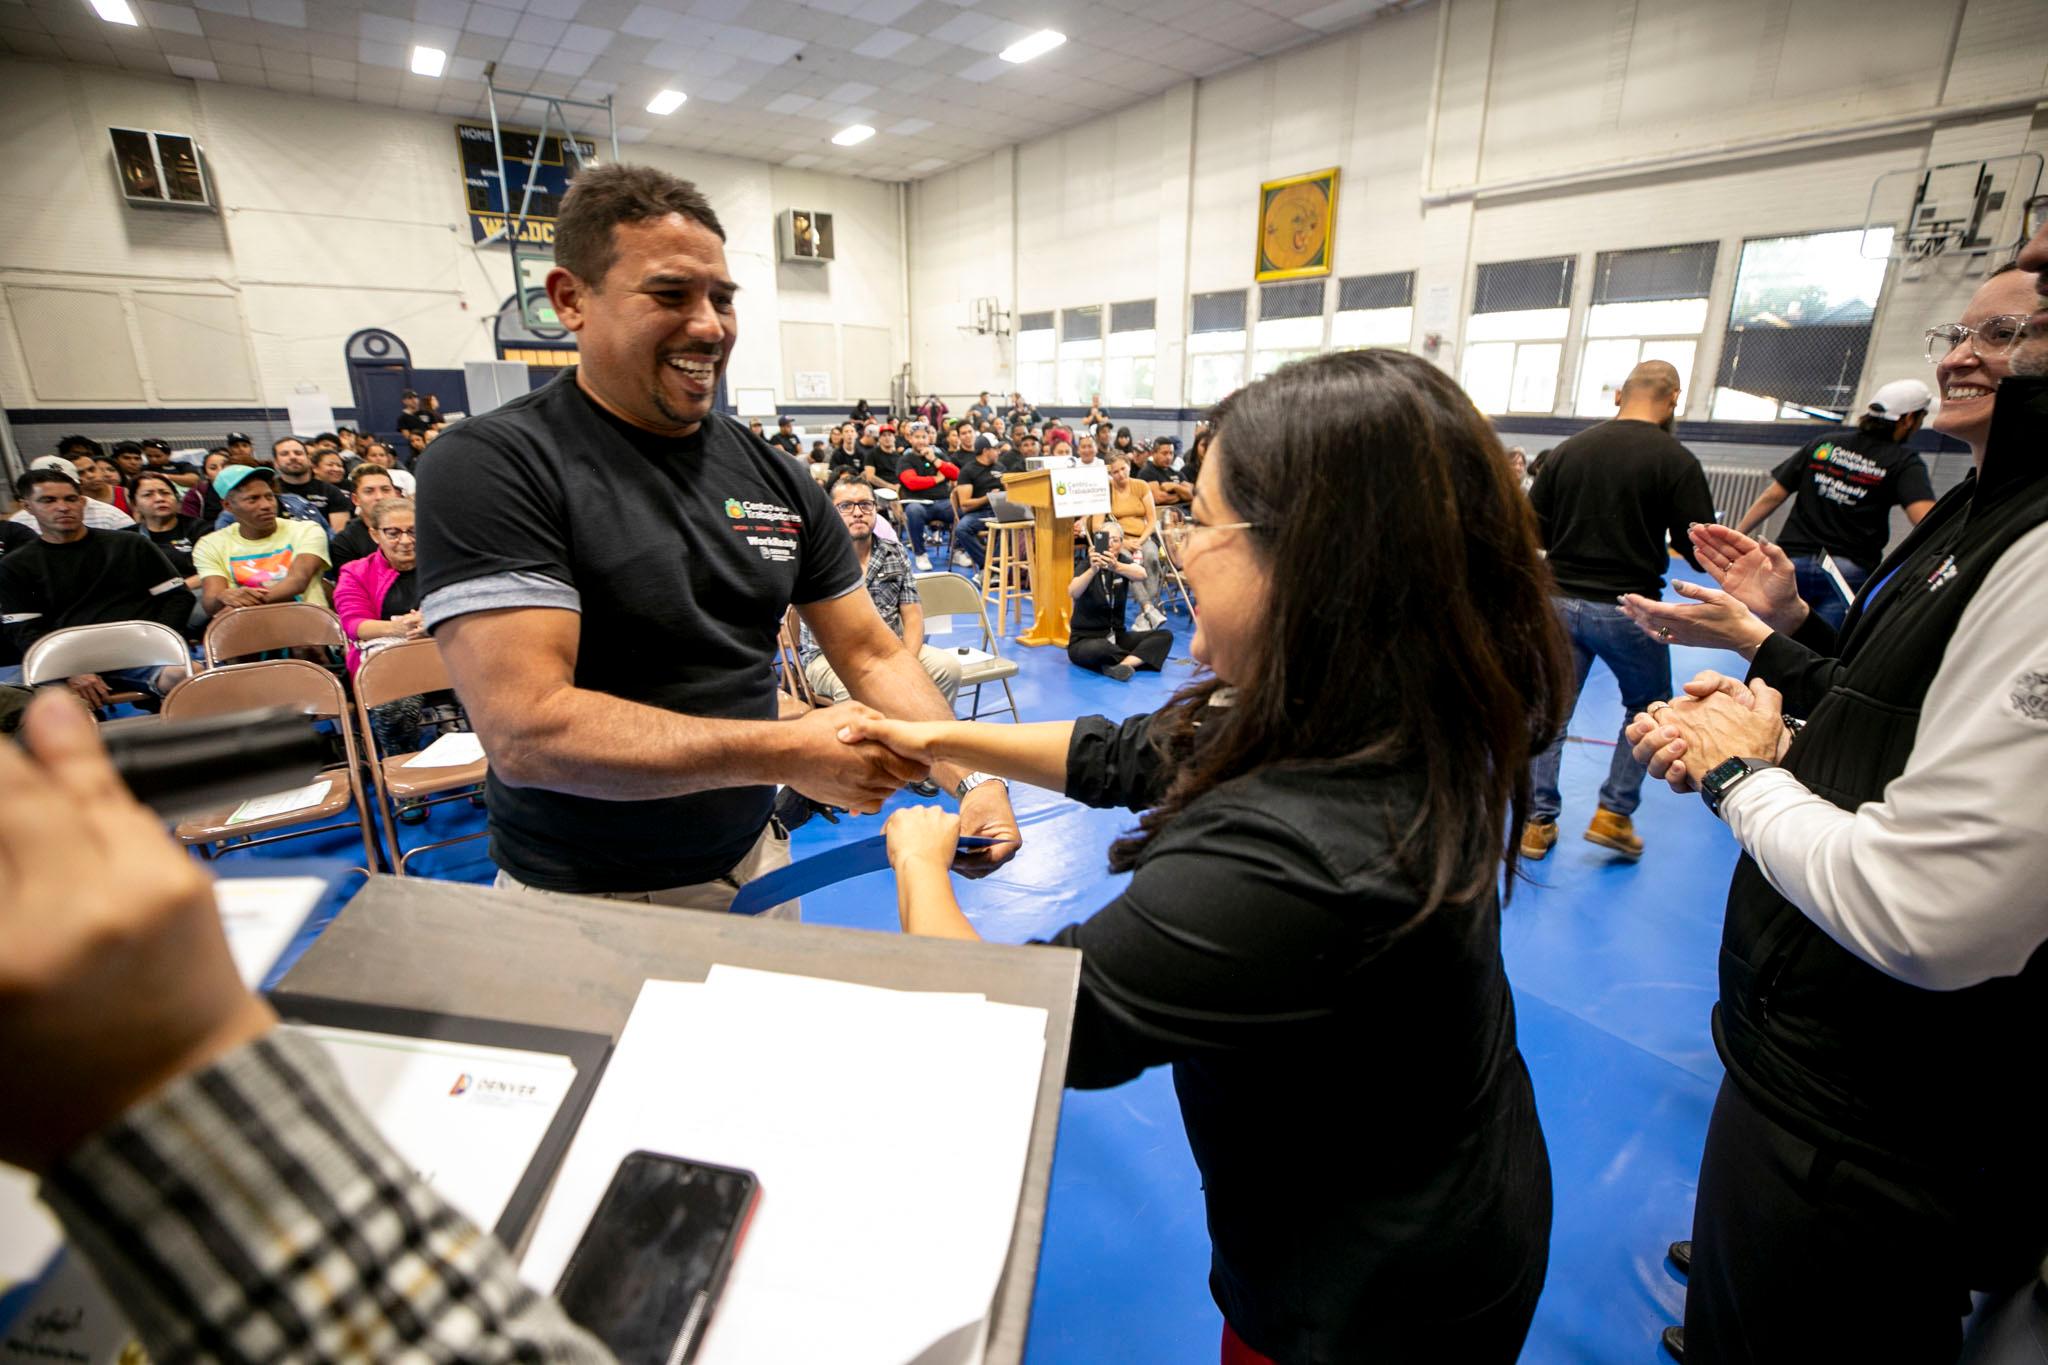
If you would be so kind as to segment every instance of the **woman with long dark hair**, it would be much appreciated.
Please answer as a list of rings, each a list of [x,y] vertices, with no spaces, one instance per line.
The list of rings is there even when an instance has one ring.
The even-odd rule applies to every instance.
[[[854,720],[841,737],[875,739],[920,762],[946,761],[1142,814],[1108,856],[1132,881],[1112,903],[1052,939],[1084,954],[1067,1081],[1082,1088],[1116,1086],[1154,1065],[1170,1064],[1204,1191],[1213,1246],[1210,1286],[1226,1320],[1225,1361],[1514,1361],[1545,1278],[1550,1214],[1549,1168],[1499,950],[1501,893],[1529,798],[1528,762],[1560,728],[1572,681],[1532,518],[1489,425],[1452,381],[1426,361],[1389,351],[1356,351],[1295,363],[1225,400],[1175,556],[1201,607],[1192,652],[1211,671],[1149,717],[1012,725]],[[958,820],[936,806],[899,811],[886,830],[907,931],[972,939],[949,880]]]

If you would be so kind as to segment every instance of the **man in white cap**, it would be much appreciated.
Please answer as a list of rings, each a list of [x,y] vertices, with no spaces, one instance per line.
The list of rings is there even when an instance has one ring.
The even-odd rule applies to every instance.
[[[1917,524],[1935,504],[1932,484],[1924,462],[1905,445],[1931,415],[1935,395],[1919,380],[1901,379],[1880,386],[1852,431],[1831,433],[1807,443],[1773,471],[1773,481],[1745,512],[1736,529],[1751,534],[1788,496],[1797,498],[1777,540],[1796,568],[1799,595],[1830,627],[1840,627],[1849,603],[1882,558],[1891,536],[1890,509],[1900,505],[1910,523]]]
[[[89,530],[125,530],[133,527],[135,520],[111,504],[88,498],[86,502],[84,524]],[[30,471],[56,470],[75,483],[83,484],[76,463],[61,455],[45,455],[30,461]],[[36,525],[25,506],[10,518],[12,522],[26,526]]]

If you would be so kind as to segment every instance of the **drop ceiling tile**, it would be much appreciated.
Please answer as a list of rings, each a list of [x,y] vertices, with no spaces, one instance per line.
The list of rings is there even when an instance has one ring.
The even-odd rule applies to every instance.
[[[457,54],[450,59],[447,76],[449,82],[473,83],[482,81],[485,59],[477,57]]]
[[[937,41],[955,45],[964,45],[987,32],[1000,22],[992,17],[964,11],[930,31],[927,36]]]
[[[358,65],[356,83],[359,89],[373,93],[389,90],[395,92],[401,83],[402,71],[394,67],[370,65]]]
[[[217,64],[222,83],[260,87],[266,84],[267,77],[260,67],[245,67]]]
[[[824,102],[836,104],[851,104],[865,99],[876,92],[877,86],[860,82],[846,82],[820,97]]]
[[[221,77],[218,68],[212,61],[197,59],[180,55],[170,55],[166,59],[171,71],[176,75],[190,79],[218,81]]]
[[[615,35],[607,29],[579,23],[568,25],[557,44],[562,49],[596,55],[603,53],[610,45]]]
[[[666,38],[678,25],[681,17],[656,5],[643,4],[638,6],[621,26],[623,32],[632,36],[651,39]]]
[[[547,57],[549,49],[538,44],[516,41],[507,43],[502,61],[510,65],[537,71],[541,69]]]
[[[544,70],[554,75],[570,77],[580,77],[587,71],[593,59],[593,54],[574,52],[560,47],[550,53],[544,65]]]
[[[354,83],[357,67],[353,61],[321,56],[314,56],[309,59],[312,77],[325,82],[342,81]]]
[[[161,2],[157,0],[143,0],[139,7],[147,24],[160,34],[171,33],[190,35],[204,35],[197,15],[189,6]]]
[[[9,50],[21,56],[53,60],[63,60],[65,55],[57,39],[46,33],[17,29],[0,30],[0,40],[4,40]]]
[[[749,8],[750,0],[695,0],[689,6],[689,11],[692,15],[720,24],[732,24],[738,22],[743,12]]]
[[[250,17],[270,23],[296,28],[304,28],[308,19],[303,0],[248,0]]]
[[[852,49],[856,55],[872,59],[885,59],[895,55],[918,40],[917,35],[885,27]]]
[[[618,88],[615,82],[586,79],[577,83],[572,92],[575,98],[593,101],[598,101],[609,95],[617,94]]]
[[[217,39],[208,42],[212,57],[218,64],[260,67],[263,63],[261,51],[256,46]]]
[[[780,96],[768,103],[765,107],[768,112],[780,115],[793,115],[810,108],[818,102],[814,98],[794,93],[789,93]]]
[[[308,28],[311,33],[341,36],[352,40],[359,36],[358,17],[354,12],[335,7],[316,4],[308,13]]]
[[[806,0],[808,8],[836,15],[849,16],[864,0]]]
[[[308,78],[312,75],[309,56],[302,53],[286,52],[264,47],[262,54],[262,64],[268,71]]]
[[[459,59],[466,58],[487,62],[499,59],[506,45],[505,38],[465,31],[454,48],[454,56]]]
[[[207,39],[176,32],[158,32],[156,36],[157,47],[168,56],[179,56],[197,60],[211,59],[211,48]]]
[[[946,158],[938,157],[933,157],[914,162],[905,168],[912,174],[925,174],[942,168],[951,163]]]
[[[553,47],[568,28],[566,23],[529,13],[520,20],[511,36],[516,40],[547,47]]]
[[[822,159],[819,155],[812,153],[799,153],[784,160],[782,164],[787,167],[798,169],[807,169],[818,165]]]
[[[924,0],[863,0],[852,13],[852,17],[880,25],[890,25],[904,15],[917,8]]]
[[[359,41],[357,56],[359,62],[367,66],[396,69],[405,67],[408,63],[408,53],[405,47],[393,44],[373,41],[366,38]]]
[[[247,0],[195,0],[196,7],[204,11],[244,18],[250,17]]]

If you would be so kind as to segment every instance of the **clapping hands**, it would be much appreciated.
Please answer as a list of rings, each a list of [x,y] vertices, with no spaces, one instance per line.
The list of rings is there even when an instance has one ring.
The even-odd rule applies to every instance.
[[[1636,759],[1646,765],[1650,776],[1666,781],[1675,792],[1697,792],[1701,778],[1732,756],[1777,760],[1791,738],[1782,720],[1782,695],[1759,679],[1746,684],[1709,669],[1684,685],[1681,696],[1669,702],[1653,703],[1647,711],[1638,713],[1624,731]]]

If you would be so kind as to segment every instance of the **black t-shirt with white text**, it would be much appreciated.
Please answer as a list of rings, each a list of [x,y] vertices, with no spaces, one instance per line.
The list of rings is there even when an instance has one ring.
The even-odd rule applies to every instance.
[[[779,431],[766,437],[768,443],[781,449],[791,456],[802,455],[802,440],[793,433]]]
[[[1834,554],[1869,569],[1881,562],[1890,533],[1890,508],[1934,499],[1931,480],[1923,460],[1903,445],[1850,428],[1810,442],[1772,471],[1775,482],[1793,494],[1793,505],[1778,540],[1788,555]]]
[[[335,513],[348,512],[352,507],[352,502],[346,491],[317,479],[309,479],[305,484],[292,484],[281,479],[277,481],[278,492],[296,494],[324,519]]]
[[[522,583],[573,589],[580,620],[574,685],[651,707],[707,718],[774,720],[778,711],[772,668],[778,631],[789,606],[829,599],[862,586],[862,571],[843,524],[810,474],[726,417],[713,415],[689,438],[657,437],[609,415],[580,391],[573,367],[545,387],[448,430],[420,481],[418,518],[421,597],[430,623],[438,625],[450,610],[488,609],[478,579],[517,604]],[[773,787],[737,786],[655,800],[606,800],[502,783],[492,776],[488,794],[491,856],[515,880],[543,889],[590,892],[645,891],[701,883],[722,876],[744,857],[770,818]]]

